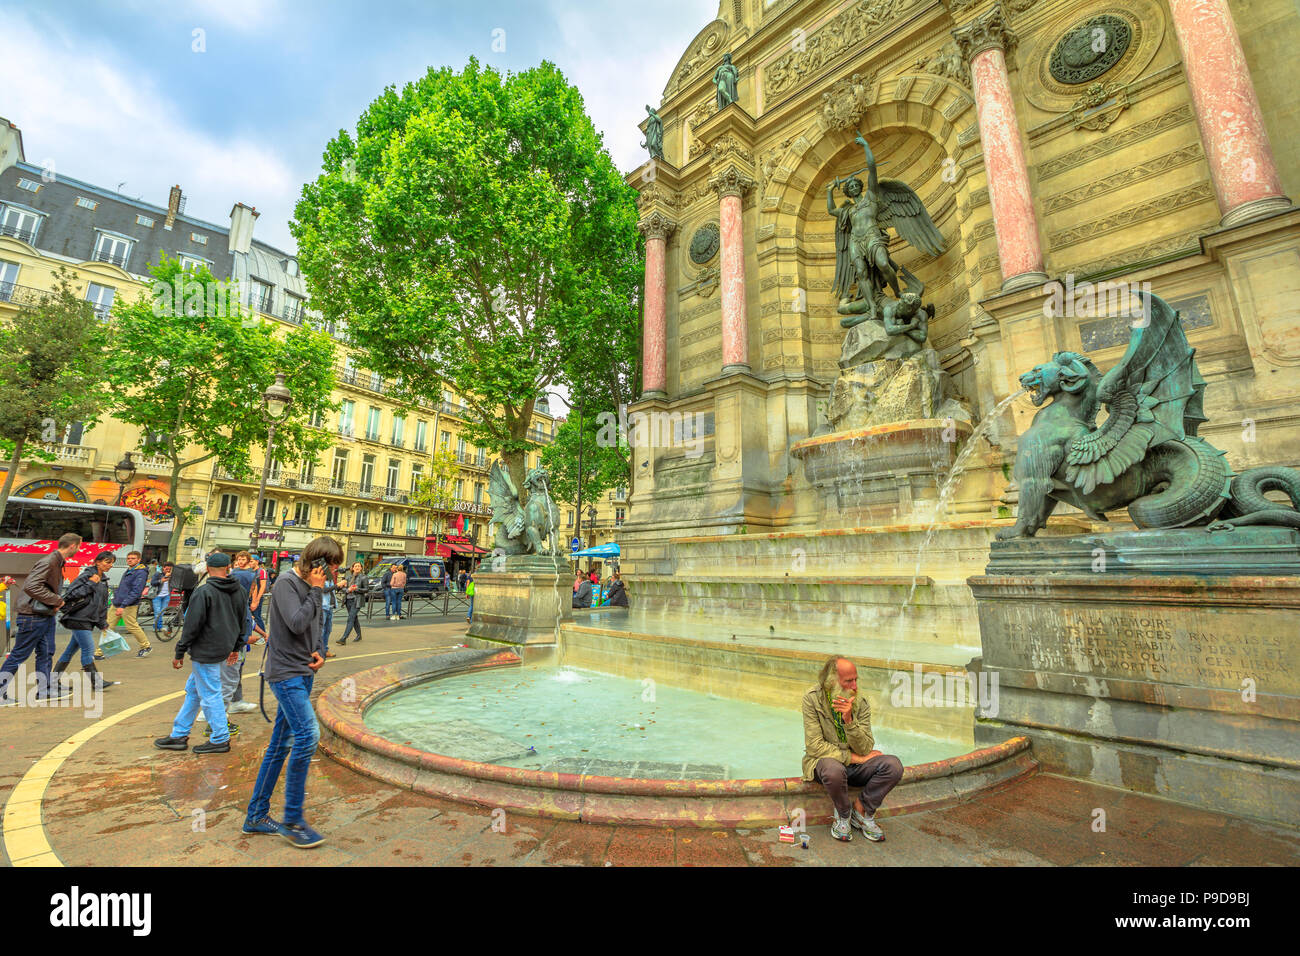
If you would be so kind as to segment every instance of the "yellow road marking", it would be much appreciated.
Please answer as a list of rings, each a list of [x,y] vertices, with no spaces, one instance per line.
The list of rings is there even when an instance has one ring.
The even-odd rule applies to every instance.
[[[37,866],[60,867],[64,865],[53,850],[44,829],[41,808],[46,791],[53,776],[73,753],[90,740],[119,723],[154,706],[183,697],[185,692],[180,691],[157,697],[100,720],[55,746],[38,760],[19,781],[5,805],[2,828],[6,853],[12,866]],[[421,647],[370,653],[343,658],[348,661],[378,656],[444,649],[440,647]],[[258,674],[245,675],[244,680],[252,680]]]

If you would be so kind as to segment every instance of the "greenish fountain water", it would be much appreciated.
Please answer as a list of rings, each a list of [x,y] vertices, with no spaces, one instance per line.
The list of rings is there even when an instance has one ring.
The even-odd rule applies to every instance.
[[[364,714],[369,729],[395,742],[460,759],[538,770],[659,779],[750,779],[799,776],[803,749],[801,713],[572,667],[526,665],[451,676],[405,689],[380,700]],[[877,748],[900,757],[906,765],[957,756],[970,748],[959,742],[896,729],[875,728]]]

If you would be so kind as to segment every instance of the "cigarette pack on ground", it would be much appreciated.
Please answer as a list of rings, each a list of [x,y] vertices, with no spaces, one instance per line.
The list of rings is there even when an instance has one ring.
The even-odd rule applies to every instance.
[[[792,843],[797,842],[793,828],[789,826],[779,826],[779,842],[788,843]]]

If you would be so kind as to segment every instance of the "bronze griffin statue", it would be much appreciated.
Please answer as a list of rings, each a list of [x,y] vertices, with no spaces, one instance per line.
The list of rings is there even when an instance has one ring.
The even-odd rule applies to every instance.
[[[1138,528],[1174,528],[1207,524],[1211,530],[1258,524],[1300,527],[1300,470],[1280,467],[1253,468],[1235,476],[1221,452],[1195,433],[1205,418],[1203,407],[1204,380],[1199,373],[1176,310],[1154,294],[1140,293],[1144,313],[1120,362],[1103,376],[1087,356],[1063,351],[1019,378],[1037,407],[1049,400],[1020,440],[1013,472],[1020,494],[1016,525],[998,532],[998,539],[1034,536],[1061,501],[1077,507],[1094,520],[1106,521],[1106,512],[1126,507]],[[1285,491],[1294,506],[1289,508],[1264,497],[1267,491]],[[1095,420],[1102,403],[1109,415],[1099,428]]]
[[[497,553],[508,555],[532,554],[537,555],[554,555],[559,553],[558,528],[559,512],[549,494],[546,472],[540,467],[529,470],[525,477],[525,486],[529,494],[526,502],[521,502],[519,492],[506,467],[499,460],[493,462],[489,475],[489,495],[493,511],[491,526],[494,532],[494,542]]]

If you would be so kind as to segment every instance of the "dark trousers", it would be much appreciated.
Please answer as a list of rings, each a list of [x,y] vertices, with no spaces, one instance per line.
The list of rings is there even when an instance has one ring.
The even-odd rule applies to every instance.
[[[861,787],[861,801],[866,809],[866,816],[871,817],[882,803],[885,797],[900,782],[903,772],[903,766],[897,757],[890,755],[879,755],[861,763],[847,766],[832,758],[820,759],[815,768],[815,778],[825,786],[837,813],[843,818],[848,817],[852,806],[850,788]]]
[[[360,608],[360,601],[350,601],[346,603],[347,615],[347,621],[345,631],[342,636],[342,640],[346,641],[354,629],[359,640],[362,636],[362,632],[358,617]]]
[[[4,693],[17,670],[34,652],[38,675],[37,682],[38,697],[48,696],[52,663],[55,646],[55,616],[50,617],[28,616],[19,616],[17,634],[13,649],[0,668],[0,694]]]

